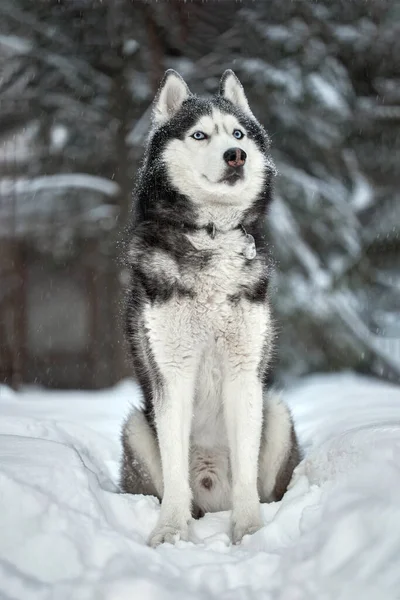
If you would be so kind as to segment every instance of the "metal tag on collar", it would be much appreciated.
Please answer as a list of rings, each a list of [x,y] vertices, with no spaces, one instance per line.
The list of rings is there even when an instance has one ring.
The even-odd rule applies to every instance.
[[[243,254],[247,260],[253,260],[256,256],[257,253],[256,248],[254,237],[250,234],[249,235],[243,225],[240,226],[242,230],[245,235],[246,245],[244,249]]]

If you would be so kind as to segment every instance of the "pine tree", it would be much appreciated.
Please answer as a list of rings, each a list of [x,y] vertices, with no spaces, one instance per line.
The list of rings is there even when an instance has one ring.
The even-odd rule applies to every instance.
[[[398,378],[400,371],[400,328],[394,329],[399,316],[400,218],[399,175],[396,166],[396,150],[399,146],[398,125],[400,115],[398,77],[399,34],[391,3],[358,0],[354,2],[278,2],[260,3],[239,13],[237,27],[242,39],[242,50],[234,65],[248,91],[257,115],[270,132],[279,175],[275,181],[276,201],[272,207],[269,224],[277,266],[274,300],[279,330],[278,375],[298,375],[317,370],[325,371],[347,368]]]

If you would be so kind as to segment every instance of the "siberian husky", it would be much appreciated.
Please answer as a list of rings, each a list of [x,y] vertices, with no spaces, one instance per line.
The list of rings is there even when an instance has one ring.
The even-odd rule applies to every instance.
[[[270,266],[265,229],[265,213],[271,198],[271,182],[275,169],[269,153],[269,137],[252,113],[241,83],[230,69],[223,74],[218,95],[207,99],[192,95],[180,74],[168,69],[154,102],[152,127],[136,190],[133,223],[127,258],[131,275],[127,300],[126,323],[134,370],[143,394],[143,408],[133,409],[122,429],[123,458],[121,468],[121,489],[131,494],[152,494],[162,501],[159,521],[149,540],[150,546],[187,539],[190,517],[202,517],[204,513],[232,509],[232,539],[235,544],[262,527],[260,503],[281,499],[299,460],[298,445],[290,413],[284,403],[266,391],[266,377],[274,336],[268,297]]]

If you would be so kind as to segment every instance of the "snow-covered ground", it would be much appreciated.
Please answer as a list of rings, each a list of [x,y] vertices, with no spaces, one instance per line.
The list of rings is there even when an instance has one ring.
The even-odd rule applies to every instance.
[[[349,374],[309,378],[286,393],[307,456],[298,469],[292,487],[280,503],[262,506],[265,527],[236,547],[229,544],[229,513],[209,514],[192,525],[191,541],[149,549],[144,542],[158,519],[159,505],[153,497],[118,495],[116,485],[119,455],[119,426],[130,402],[139,399],[135,385],[127,380],[112,390],[94,393],[45,391],[32,389],[16,394],[0,386],[0,600],[151,600],[188,598],[314,600],[392,600],[400,598],[400,388]]]

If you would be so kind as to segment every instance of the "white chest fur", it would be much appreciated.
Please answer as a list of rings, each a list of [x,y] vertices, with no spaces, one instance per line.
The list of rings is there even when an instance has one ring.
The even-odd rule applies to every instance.
[[[246,267],[246,254],[249,248],[249,242],[241,229],[236,229],[225,233],[217,232],[214,238],[203,230],[186,236],[192,245],[197,251],[209,253],[209,259],[202,268],[194,270],[188,269],[182,273],[183,283],[193,290],[200,304],[208,306],[210,310],[220,308],[227,298],[238,293],[242,285],[250,284],[258,278],[262,271],[262,264],[257,259],[253,262],[250,269]]]
[[[151,268],[153,272],[188,290],[192,293],[181,297],[175,294],[167,301],[149,305],[146,310],[146,323],[152,342],[153,353],[162,370],[166,368],[178,372],[177,377],[181,377],[184,369],[195,371],[195,402],[193,408],[193,440],[206,446],[226,444],[223,422],[223,408],[221,402],[224,373],[224,365],[227,355],[237,354],[238,366],[243,361],[257,369],[270,328],[269,308],[267,304],[250,302],[239,295],[244,286],[256,283],[264,267],[261,257],[257,257],[248,264],[243,252],[247,244],[243,230],[237,229],[224,233],[218,232],[214,238],[204,230],[186,235],[194,251],[194,259],[178,264],[170,255],[157,253],[153,257]],[[202,263],[195,258],[202,253],[206,260]]]

